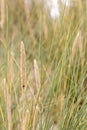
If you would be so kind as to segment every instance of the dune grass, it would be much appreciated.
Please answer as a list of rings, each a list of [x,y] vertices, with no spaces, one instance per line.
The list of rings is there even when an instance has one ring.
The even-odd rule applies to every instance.
[[[0,29],[0,130],[87,130],[87,23],[86,4],[80,2],[80,3],[74,6],[67,7],[63,5],[60,5],[60,16],[54,20],[50,17],[49,8],[44,7],[43,3],[39,4],[35,3],[29,11],[23,1],[18,0],[12,1],[6,0],[4,4],[4,9],[1,11],[5,14],[1,17],[3,24]]]

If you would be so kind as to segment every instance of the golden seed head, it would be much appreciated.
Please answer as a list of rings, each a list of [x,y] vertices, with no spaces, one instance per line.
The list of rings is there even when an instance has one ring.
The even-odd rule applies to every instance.
[[[26,60],[25,62],[26,57],[25,52],[24,44],[25,43],[21,42],[20,51],[20,58],[21,56],[20,60],[20,64],[21,68],[20,66],[21,71],[20,69],[21,75],[21,86],[23,90],[26,86]]]

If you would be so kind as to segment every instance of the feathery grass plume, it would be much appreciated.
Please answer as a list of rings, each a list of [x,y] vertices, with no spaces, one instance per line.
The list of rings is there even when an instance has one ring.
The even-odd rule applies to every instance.
[[[34,73],[36,85],[37,92],[39,93],[40,87],[41,86],[40,75],[38,65],[36,59],[34,59]]]
[[[0,4],[1,11],[1,15],[0,28],[3,29],[4,28],[5,18],[5,0],[2,0],[0,1],[1,5]]]
[[[80,55],[80,59],[82,56],[82,37],[81,32],[80,30],[77,34],[72,47],[72,62],[76,54],[77,49],[79,49]]]
[[[26,60],[25,62],[26,58],[25,51],[24,44],[25,43],[21,42],[20,51],[20,55],[21,59],[20,57],[20,63],[21,67],[19,68],[21,68],[20,73],[21,71],[21,81],[22,93],[23,91],[26,87]]]
[[[33,125],[32,128],[33,126],[32,130],[36,130],[37,126],[38,115],[39,109],[38,104],[35,109],[35,111],[33,121]]]
[[[12,121],[11,108],[11,98],[8,90],[8,86],[6,84],[6,79],[3,79],[3,82],[4,94],[6,106],[7,114],[8,128],[8,130],[12,130]]]

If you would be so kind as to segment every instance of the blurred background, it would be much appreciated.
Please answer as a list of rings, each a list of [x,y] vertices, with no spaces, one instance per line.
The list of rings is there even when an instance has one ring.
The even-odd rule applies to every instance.
[[[63,48],[63,47],[69,39],[70,42],[70,35],[72,35],[71,39],[73,42],[73,39],[79,28],[80,31],[81,29],[84,39],[84,43],[86,42],[87,30],[87,1],[85,0],[47,0],[49,1],[43,0],[3,0],[3,3],[2,0],[0,2],[1,13],[0,18],[1,23],[0,36],[2,38],[8,42],[8,46],[12,46],[14,42],[16,44],[18,44],[22,39],[26,44],[26,50],[28,53],[28,48],[32,48],[29,53],[32,58],[35,52],[34,51],[32,55],[32,49],[42,46],[42,52],[40,53],[45,53],[43,54],[48,55],[50,46],[53,45],[50,43],[54,42],[56,42],[55,43],[52,48],[51,51],[53,50],[58,46],[60,53],[59,53],[60,55]],[[37,55],[41,55],[39,53],[39,51]],[[53,55],[53,53],[50,54]],[[37,50],[36,48],[35,51]],[[60,44],[61,42],[61,46]]]
[[[85,0],[47,0],[49,1],[43,0],[1,0],[0,3],[0,54],[0,58],[2,62],[1,63],[1,67],[7,61],[4,61],[6,58],[8,50],[10,51],[10,50],[14,51],[17,62],[19,62],[19,50],[20,42],[23,41],[25,45],[25,48],[27,56],[27,64],[33,64],[29,61],[31,61],[35,58],[37,59],[40,65],[44,64],[46,68],[47,68],[49,72],[53,69],[54,69],[56,64],[58,63],[62,56],[63,52],[66,48],[67,46],[69,55],[71,55],[72,47],[76,36],[79,31],[81,31],[82,38],[83,40],[82,45],[84,56],[84,57],[83,61],[86,62],[87,56],[87,51],[85,51],[87,48],[87,1]],[[50,62],[50,67],[49,65]]]

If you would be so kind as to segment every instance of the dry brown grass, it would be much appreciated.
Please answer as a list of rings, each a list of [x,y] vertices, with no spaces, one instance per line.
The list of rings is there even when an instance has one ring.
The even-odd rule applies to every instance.
[[[39,92],[41,84],[40,77],[40,75],[38,65],[36,60],[34,60],[34,73],[36,85],[37,92]]]
[[[8,126],[8,130],[12,130],[12,120],[11,107],[11,97],[9,92],[8,87],[6,83],[6,79],[3,79],[3,83],[4,95],[6,107],[7,112],[7,116]]]
[[[1,0],[0,2],[1,14],[0,27],[2,30],[4,28],[5,20],[5,0]]]
[[[39,109],[38,104],[35,109],[33,121],[33,125],[32,130],[36,130],[37,126],[38,115]]]
[[[20,51],[20,71],[21,75],[20,73],[21,77],[21,81],[22,93],[26,87],[26,60],[25,62],[26,58],[25,51],[24,44],[25,43],[21,42]]]
[[[76,55],[77,50],[79,50],[81,60],[83,60],[83,43],[82,34],[80,30],[77,34],[72,47],[72,61],[73,61]]]

